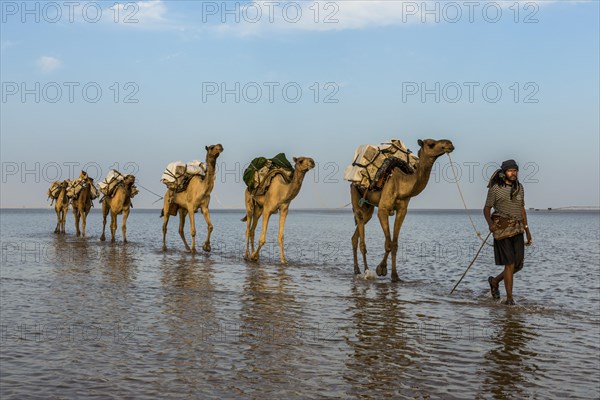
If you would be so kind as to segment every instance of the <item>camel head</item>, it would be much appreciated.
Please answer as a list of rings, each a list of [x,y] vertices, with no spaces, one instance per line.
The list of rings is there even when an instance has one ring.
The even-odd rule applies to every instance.
[[[306,172],[315,167],[315,163],[313,159],[309,157],[293,157],[293,160],[295,164],[295,170],[297,170],[301,172]]]
[[[79,179],[80,178],[81,180],[85,180],[89,177],[88,176],[87,172],[82,170],[80,173]]]
[[[60,183],[60,188],[63,189],[67,189],[69,185],[70,182],[67,180],[65,180]]]
[[[207,152],[207,159],[216,159],[223,151],[224,150],[222,145],[220,144],[217,144],[209,146],[205,146],[205,148]]]
[[[417,140],[420,147],[418,153],[418,157],[420,158],[423,156],[430,157],[436,159],[443,154],[450,153],[454,150],[454,146],[450,140],[444,140],[425,139],[423,140]]]
[[[126,175],[123,181],[126,186],[128,187],[134,184],[135,182],[135,176],[129,174],[127,175]]]

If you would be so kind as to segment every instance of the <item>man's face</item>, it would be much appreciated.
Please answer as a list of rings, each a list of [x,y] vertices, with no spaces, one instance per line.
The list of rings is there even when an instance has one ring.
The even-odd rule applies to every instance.
[[[518,170],[513,168],[506,170],[505,173],[506,179],[512,182],[516,181],[518,177]]]

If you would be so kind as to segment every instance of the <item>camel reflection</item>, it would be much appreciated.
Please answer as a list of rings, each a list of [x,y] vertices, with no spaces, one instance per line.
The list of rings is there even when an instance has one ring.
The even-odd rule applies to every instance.
[[[137,266],[135,262],[134,246],[126,246],[111,244],[98,255],[101,259],[104,258],[104,268],[101,269],[111,283],[124,285],[124,287],[136,279],[137,273]]]
[[[161,283],[163,291],[163,316],[167,331],[168,341],[161,344],[157,351],[166,363],[172,364],[175,372],[180,380],[189,385],[196,386],[198,378],[203,372],[214,368],[216,362],[215,349],[216,340],[212,333],[219,324],[216,315],[214,300],[215,289],[213,281],[214,276],[213,263],[209,260],[198,262],[193,258],[182,254],[179,259],[175,260],[165,255],[161,262]]]
[[[243,353],[243,362],[245,366],[241,368],[239,378],[247,381],[242,386],[251,387],[260,382],[268,382],[271,388],[277,388],[282,398],[299,395],[293,391],[302,386],[298,371],[308,365],[310,355],[306,340],[302,335],[307,333],[302,330],[306,328],[302,315],[302,308],[291,292],[293,283],[284,266],[280,266],[270,275],[263,265],[253,265],[248,268],[243,290],[240,314],[239,340]]]
[[[528,350],[528,343],[538,335],[533,329],[529,328],[525,321],[525,316],[517,310],[511,309],[506,309],[490,321],[491,331],[489,331],[490,349],[484,356],[486,367],[480,372],[483,376],[483,392],[495,399],[517,398],[526,397],[529,393],[523,393],[523,388],[529,387],[528,382],[538,368],[528,362],[534,360],[538,356],[535,352]]]
[[[407,343],[414,328],[406,314],[400,296],[398,285],[380,284],[370,284],[360,280],[355,280],[351,289],[354,306],[352,310],[355,334],[346,339],[348,345],[353,352],[346,362],[348,370],[344,377],[351,386],[351,395],[356,396],[372,396],[375,392],[377,397],[396,396],[403,391],[403,375],[414,367],[414,363],[417,358],[417,354]]]

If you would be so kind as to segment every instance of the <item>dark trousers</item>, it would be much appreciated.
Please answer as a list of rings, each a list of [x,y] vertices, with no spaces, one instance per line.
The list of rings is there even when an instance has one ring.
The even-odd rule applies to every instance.
[[[494,249],[495,265],[507,265],[514,264],[514,273],[522,269],[524,261],[524,238],[523,233],[515,236],[499,240],[494,240]]]

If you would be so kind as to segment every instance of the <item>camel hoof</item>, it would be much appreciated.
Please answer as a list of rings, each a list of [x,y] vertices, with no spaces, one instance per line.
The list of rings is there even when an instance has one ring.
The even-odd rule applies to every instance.
[[[288,263],[287,260],[288,259],[283,258],[279,260],[281,261],[279,262],[283,265],[286,265]]]
[[[163,245],[162,250],[164,252],[168,251],[167,250],[167,246],[165,245]]]
[[[103,234],[100,238],[101,241],[105,241],[105,237]]]
[[[124,243],[128,243],[128,242],[125,238],[123,241]]]
[[[401,281],[397,273],[395,272],[393,272],[391,276],[391,281],[394,282],[401,282]]]
[[[376,272],[378,276],[386,276],[387,274],[387,266],[385,265],[380,264],[376,269]]]
[[[203,246],[203,250],[206,252],[211,252],[211,245],[209,244],[204,244]]]

